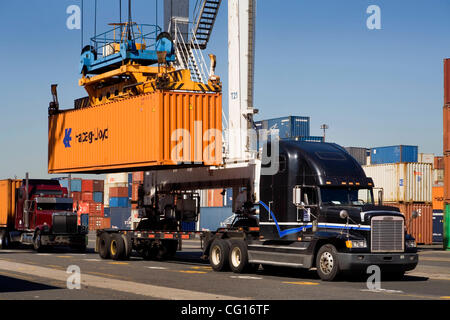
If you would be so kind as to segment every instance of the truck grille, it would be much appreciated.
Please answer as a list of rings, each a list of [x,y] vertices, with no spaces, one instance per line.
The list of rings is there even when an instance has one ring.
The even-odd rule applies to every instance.
[[[73,234],[77,233],[77,215],[75,214],[58,213],[54,213],[53,216],[53,223],[52,230],[54,234]]]
[[[384,216],[378,216],[372,218],[371,223],[371,252],[404,252],[404,220],[402,217]]]

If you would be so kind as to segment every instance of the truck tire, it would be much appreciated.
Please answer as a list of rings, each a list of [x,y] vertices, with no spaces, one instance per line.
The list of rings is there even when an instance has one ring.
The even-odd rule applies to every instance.
[[[33,241],[33,247],[35,251],[39,253],[43,252],[45,248],[42,244],[41,239],[41,231],[39,230],[38,229],[35,233],[35,235]]]
[[[125,244],[120,234],[114,234],[112,235],[109,248],[110,257],[114,260],[121,260],[124,258],[125,254]]]
[[[231,270],[235,273],[239,273],[250,272],[255,269],[253,265],[249,264],[248,259],[248,252],[246,244],[243,240],[232,240],[231,242],[229,256],[229,263]]]
[[[340,272],[339,265],[336,248],[330,244],[324,244],[319,250],[316,257],[316,262],[317,272],[320,278],[324,281],[333,281]]]
[[[111,240],[111,236],[107,233],[105,232],[100,235],[99,244],[99,254],[102,259],[109,259],[110,255],[109,249]]]
[[[5,230],[0,230],[0,249],[5,249],[9,248],[10,245],[9,236],[8,232]]]
[[[219,272],[227,270],[229,266],[228,261],[229,258],[230,244],[228,240],[218,239],[214,240],[210,248],[209,255],[209,261],[212,269]]]

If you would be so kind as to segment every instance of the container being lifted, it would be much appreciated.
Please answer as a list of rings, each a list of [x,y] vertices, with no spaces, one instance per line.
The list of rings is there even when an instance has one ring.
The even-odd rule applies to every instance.
[[[155,25],[150,37],[131,20],[124,24],[120,24],[111,31],[92,38],[93,43],[82,50],[80,70],[83,76],[78,83],[88,92],[88,97],[76,100],[74,109],[60,111],[55,84],[52,88],[53,99],[49,108],[48,147],[48,173],[99,173],[133,171],[142,171],[146,168],[161,169],[176,166],[184,167],[215,166],[222,164],[222,87],[219,76],[214,75],[215,57],[211,55],[211,74],[207,83],[192,82],[190,70],[177,69],[173,66],[174,56],[174,44],[169,34],[162,32]],[[99,47],[113,49],[108,56],[102,48],[103,56],[97,51]],[[135,27],[140,32],[133,32]]]

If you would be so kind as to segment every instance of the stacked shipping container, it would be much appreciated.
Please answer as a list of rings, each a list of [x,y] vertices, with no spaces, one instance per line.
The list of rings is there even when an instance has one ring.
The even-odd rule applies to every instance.
[[[124,229],[131,229],[131,224],[130,219],[131,215],[130,198],[129,186],[131,185],[131,181],[130,174],[126,173],[120,173],[116,174],[107,174],[104,189],[104,201],[107,208],[105,211],[106,215],[111,219],[111,228]]]
[[[433,208],[432,203],[432,164],[428,163],[415,163],[394,163],[364,166],[362,166],[367,176],[373,178],[375,187],[383,189],[383,201],[386,205],[398,207],[405,216],[408,230],[415,238],[418,243],[429,244],[433,242],[432,236],[433,230],[432,224],[433,220],[432,213]],[[422,215],[414,221],[411,220],[411,213],[416,210]],[[387,155],[386,158],[392,158]]]
[[[443,222],[443,246],[445,250],[450,250],[450,59],[444,59],[444,95],[443,118],[443,150],[444,160],[443,158],[444,166],[444,199]]]
[[[96,230],[100,228],[109,228],[109,220],[104,218],[103,195],[104,180],[89,180],[74,178],[70,180],[70,188],[71,192],[70,195],[73,200],[73,205],[74,211],[76,211],[78,215],[78,224],[88,226],[90,230]],[[64,177],[65,178],[57,178],[61,186],[68,188],[69,186],[69,179]]]

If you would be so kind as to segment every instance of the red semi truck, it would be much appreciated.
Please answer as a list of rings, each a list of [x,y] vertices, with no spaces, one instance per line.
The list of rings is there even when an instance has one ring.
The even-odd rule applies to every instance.
[[[57,180],[47,180],[27,179],[21,180],[9,179],[0,181],[0,249],[6,249],[12,245],[21,243],[31,245],[39,252],[54,246],[69,246],[78,251],[86,251],[88,231],[86,227],[78,225],[77,214],[73,212],[73,199],[69,198],[67,188],[62,187]]]

